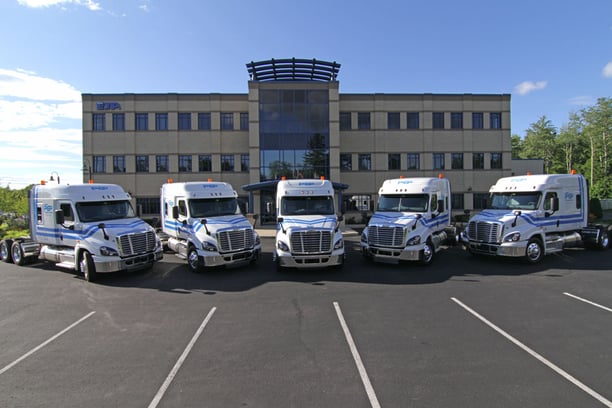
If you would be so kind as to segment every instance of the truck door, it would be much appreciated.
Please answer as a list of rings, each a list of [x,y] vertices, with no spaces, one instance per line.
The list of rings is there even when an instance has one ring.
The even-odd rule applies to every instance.
[[[177,228],[178,228],[177,234],[180,238],[184,239],[188,239],[190,234],[190,225],[188,222],[188,217],[187,202],[185,198],[181,197],[177,197],[176,201],[178,209]]]
[[[58,209],[63,211],[64,223],[60,225],[56,225],[57,231],[59,232],[56,236],[58,245],[67,246],[75,246],[78,239],[80,239],[79,231],[75,231],[76,226],[75,223],[75,212],[72,203],[69,201],[58,201]]]

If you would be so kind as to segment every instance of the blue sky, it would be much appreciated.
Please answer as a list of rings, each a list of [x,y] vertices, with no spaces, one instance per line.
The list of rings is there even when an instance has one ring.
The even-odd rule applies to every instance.
[[[598,97],[612,97],[612,0],[555,1],[547,0],[404,0],[380,1],[200,0],[0,0],[0,128],[0,187],[20,188],[60,174],[62,182],[82,183],[81,93],[168,92],[203,93],[248,93],[246,63],[273,58],[313,58],[340,63],[340,93],[511,93],[511,133],[523,136],[529,125],[545,115],[558,129],[568,123],[569,114],[595,104]]]

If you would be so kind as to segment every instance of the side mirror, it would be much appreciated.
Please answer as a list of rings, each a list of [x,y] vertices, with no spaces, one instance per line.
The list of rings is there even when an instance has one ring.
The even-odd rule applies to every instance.
[[[445,210],[444,204],[444,200],[438,200],[437,208],[438,212],[444,212]]]
[[[553,212],[555,212],[559,210],[559,198],[557,197],[551,197],[551,208]]]
[[[344,219],[344,218],[343,214],[340,214],[337,219],[339,220],[337,221],[343,221]]]
[[[172,218],[174,219],[178,219],[179,217],[179,211],[178,206],[173,206],[172,209]]]
[[[55,210],[55,223],[60,225],[64,224],[65,220],[65,216],[63,210],[59,209],[60,210]]]

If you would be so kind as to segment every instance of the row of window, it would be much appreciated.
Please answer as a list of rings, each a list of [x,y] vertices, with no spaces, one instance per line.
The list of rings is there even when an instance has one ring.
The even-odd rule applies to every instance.
[[[197,112],[197,123],[192,123],[192,112],[177,112],[177,130],[211,130],[211,112]],[[402,116],[405,116],[405,129],[421,129],[419,112],[387,112],[387,129],[402,129]],[[92,131],[107,131],[106,113],[92,113]],[[126,113],[112,113],[111,131],[126,131]],[[169,113],[154,113],[155,120],[154,131],[169,131]],[[146,131],[150,129],[149,122],[149,113],[137,113],[135,115],[134,129],[138,131]],[[220,130],[234,130],[234,112],[220,112]],[[357,112],[357,130],[371,130],[371,112]],[[450,112],[450,129],[464,129],[464,112]],[[445,112],[432,112],[432,129],[446,129]],[[489,112],[489,129],[502,129],[501,112]],[[340,130],[352,130],[351,112],[340,112]],[[484,129],[484,112],[472,112],[472,129]],[[249,118],[247,112],[239,112],[239,130],[249,130]]]
[[[178,130],[211,130],[211,112],[202,112],[196,113],[197,117],[197,123],[192,123],[192,112],[177,112],[177,126]],[[149,113],[137,113],[132,114],[134,115],[134,129],[138,131],[145,131],[150,130],[149,119]],[[154,126],[154,130],[159,131],[164,131],[169,130],[169,113],[154,113],[155,122]],[[106,113],[93,113],[92,120],[92,131],[107,131]],[[108,130],[117,131],[126,131],[126,113],[112,113],[112,128]],[[234,130],[234,112],[220,112],[220,130]],[[244,112],[239,112],[239,130],[248,130],[249,126],[249,120],[248,113]]]
[[[387,129],[421,129],[420,116],[420,112],[387,112]],[[367,130],[371,129],[371,112],[356,112],[357,118],[357,130]],[[450,112],[450,129],[464,129],[464,114],[469,114],[462,112]],[[445,116],[445,112],[432,112],[432,129],[446,129]],[[489,129],[502,129],[502,116],[501,112],[489,112]],[[484,117],[484,112],[471,112],[472,124],[471,129],[484,129],[485,124]],[[352,112],[340,112],[340,130],[352,130]],[[405,118],[405,126],[402,126],[402,119]]]
[[[136,155],[134,158],[134,167],[129,170],[126,161],[126,156],[122,155],[116,155],[112,156],[112,171],[107,171],[107,156],[101,155],[93,155],[92,173],[124,173],[128,172],[145,173],[151,172],[162,173],[170,172],[169,155],[157,155],[153,156],[145,155]],[[197,162],[194,166],[192,155],[178,155],[178,169],[173,171],[184,172],[213,172],[212,155],[208,154],[201,154],[197,156]],[[248,154],[240,154],[240,158],[239,171],[235,165],[235,156],[232,154],[220,154],[220,172],[232,172],[236,171],[245,172],[249,171],[250,163]],[[150,160],[154,157],[154,163]]]
[[[464,153],[450,153],[450,168],[446,167],[446,153],[432,153],[432,157],[433,169],[438,169],[442,170],[447,169],[464,169]],[[357,155],[357,170],[362,171],[367,171],[372,170],[372,154],[368,153],[361,153]],[[406,170],[421,170],[421,153],[407,153]],[[402,153],[389,153],[387,161],[387,170],[403,170],[401,164],[401,157]],[[353,171],[353,158],[351,153],[344,153],[340,155],[340,163],[341,171]],[[502,152],[492,152],[490,155],[489,169],[503,169]],[[485,169],[485,153],[481,152],[476,152],[472,154],[472,169]]]

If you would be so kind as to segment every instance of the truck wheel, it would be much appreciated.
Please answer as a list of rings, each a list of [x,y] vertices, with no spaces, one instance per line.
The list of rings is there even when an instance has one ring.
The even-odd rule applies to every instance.
[[[422,251],[422,255],[421,262],[419,262],[423,265],[430,265],[433,261],[434,256],[435,252],[435,249],[430,239],[428,239]]]
[[[86,251],[82,251],[80,256],[79,263],[79,271],[83,274],[86,281],[90,282],[94,282],[97,277],[97,273],[95,269],[95,265],[92,258],[90,253]]]
[[[596,246],[598,250],[606,250],[609,246],[609,235],[607,229],[604,227],[600,227],[599,230],[599,237]]]
[[[199,257],[196,249],[192,246],[190,246],[188,251],[187,260],[188,265],[191,271],[195,273],[199,272],[200,268],[199,263]]]
[[[0,260],[6,263],[12,263],[13,261],[10,250],[11,249],[12,241],[8,240],[5,240],[0,242]]]
[[[24,256],[23,251],[19,242],[13,242],[11,246],[11,255],[14,264],[21,266],[25,264],[25,260]]]
[[[531,238],[528,243],[526,249],[526,259],[529,263],[534,264],[540,262],[543,256],[543,249],[542,242],[537,238]]]

